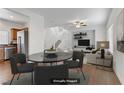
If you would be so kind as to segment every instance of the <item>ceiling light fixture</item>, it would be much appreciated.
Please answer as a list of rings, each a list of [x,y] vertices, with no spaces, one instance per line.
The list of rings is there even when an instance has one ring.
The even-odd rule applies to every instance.
[[[87,24],[86,20],[77,20],[79,21],[75,21],[71,23],[77,28],[79,28],[83,26],[87,26]]]
[[[10,16],[10,18],[14,18],[14,16]]]
[[[77,23],[76,28],[80,28],[81,26],[82,25],[78,24]]]

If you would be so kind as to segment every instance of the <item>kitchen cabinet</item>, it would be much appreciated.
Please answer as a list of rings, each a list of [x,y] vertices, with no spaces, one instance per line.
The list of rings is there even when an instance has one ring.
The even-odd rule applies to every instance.
[[[2,47],[0,47],[0,61],[3,61],[4,59],[4,48]]]
[[[15,30],[11,30],[11,40],[17,40],[17,31]]]
[[[12,40],[17,40],[17,32],[22,30],[23,29],[11,28],[11,40],[14,41]]]
[[[16,50],[16,46],[10,45],[6,45],[4,46],[0,46],[0,61],[3,61],[9,59],[10,56],[17,53]]]

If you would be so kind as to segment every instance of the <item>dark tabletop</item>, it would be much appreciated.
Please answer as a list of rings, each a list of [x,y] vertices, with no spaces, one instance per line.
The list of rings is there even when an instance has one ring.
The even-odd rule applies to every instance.
[[[61,52],[55,53],[55,56],[54,53],[51,57],[51,54],[49,57],[47,53],[47,55],[42,52],[43,53],[38,53],[30,55],[28,59],[30,61],[37,63],[44,63],[57,62],[63,61],[68,59],[72,58],[72,52]]]

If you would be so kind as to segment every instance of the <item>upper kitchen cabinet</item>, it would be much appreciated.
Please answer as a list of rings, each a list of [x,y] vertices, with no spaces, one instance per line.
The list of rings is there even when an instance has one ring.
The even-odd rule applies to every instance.
[[[4,60],[4,51],[3,47],[0,46],[0,62]]]
[[[23,29],[11,28],[11,40],[14,41],[12,40],[17,40],[17,32],[22,30]]]
[[[11,38],[12,42],[13,40],[17,40],[17,31],[13,29],[11,29]]]

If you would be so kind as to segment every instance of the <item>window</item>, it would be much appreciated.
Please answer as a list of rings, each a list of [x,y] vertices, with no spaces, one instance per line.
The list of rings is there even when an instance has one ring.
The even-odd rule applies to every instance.
[[[8,44],[9,42],[9,35],[8,31],[0,31],[0,44]]]

